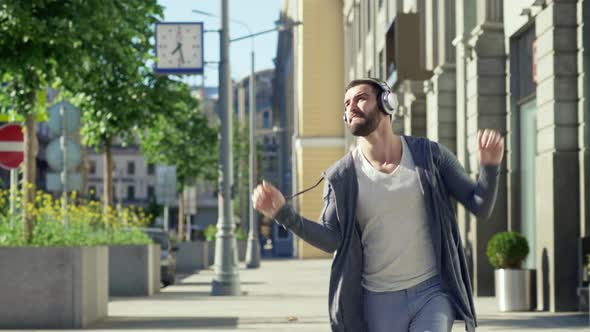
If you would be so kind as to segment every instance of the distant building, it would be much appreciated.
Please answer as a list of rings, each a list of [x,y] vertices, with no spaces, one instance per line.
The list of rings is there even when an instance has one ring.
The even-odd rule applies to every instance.
[[[156,199],[156,165],[148,163],[145,158],[141,155],[139,145],[133,145],[124,147],[119,144],[115,144],[111,149],[114,164],[113,177],[113,194],[114,204],[120,204],[123,206],[135,205],[133,206],[146,206],[150,200]],[[88,183],[86,188],[86,192],[96,197],[103,197],[104,193],[104,154],[95,152],[93,148],[87,148],[88,158]]]
[[[197,213],[192,222],[195,228],[203,228],[209,225],[214,225],[217,223],[218,215],[217,181],[202,181],[197,184]],[[192,86],[193,95],[200,101],[200,109],[202,113],[206,115],[209,120],[210,125],[214,125],[219,123],[219,117],[217,109],[218,97],[218,87],[213,87]]]

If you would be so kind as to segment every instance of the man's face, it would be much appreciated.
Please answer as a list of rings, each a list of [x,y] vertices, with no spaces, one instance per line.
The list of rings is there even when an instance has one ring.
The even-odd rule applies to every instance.
[[[344,103],[345,110],[348,122],[347,124],[351,132],[355,136],[367,136],[373,132],[378,126],[381,119],[380,112],[378,108],[376,94],[372,86],[367,84],[362,84],[353,87],[346,91]]]

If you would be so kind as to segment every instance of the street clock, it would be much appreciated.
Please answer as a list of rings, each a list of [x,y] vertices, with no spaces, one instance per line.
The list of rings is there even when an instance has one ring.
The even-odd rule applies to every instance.
[[[203,72],[203,23],[199,22],[161,22],[156,24],[155,28],[156,42],[156,61],[155,72],[161,74],[198,74]]]

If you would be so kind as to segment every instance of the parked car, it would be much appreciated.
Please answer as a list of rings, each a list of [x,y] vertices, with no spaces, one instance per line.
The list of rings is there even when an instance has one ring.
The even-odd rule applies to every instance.
[[[174,285],[176,273],[176,253],[178,250],[177,246],[173,245],[167,232],[160,228],[141,228],[145,233],[151,237],[155,244],[159,244],[161,249],[160,253],[161,275],[161,281],[164,286]]]

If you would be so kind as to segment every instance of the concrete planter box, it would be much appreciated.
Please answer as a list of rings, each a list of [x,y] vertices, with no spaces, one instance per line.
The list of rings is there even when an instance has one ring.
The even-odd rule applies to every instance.
[[[176,271],[182,273],[193,273],[195,270],[206,269],[210,266],[209,261],[209,243],[204,241],[194,241],[192,242],[183,242],[178,244],[178,250],[176,256]]]
[[[161,279],[160,273],[160,246],[156,244],[148,245],[113,245],[109,246],[109,295],[114,296],[151,296],[159,291]]]
[[[245,260],[247,244],[247,240],[237,240],[238,255],[238,259],[240,262],[244,262]],[[208,241],[209,245],[209,264],[212,265],[214,264],[215,254],[215,241]]]
[[[0,329],[58,329],[85,328],[107,316],[108,292],[108,247],[4,247],[0,249]]]

